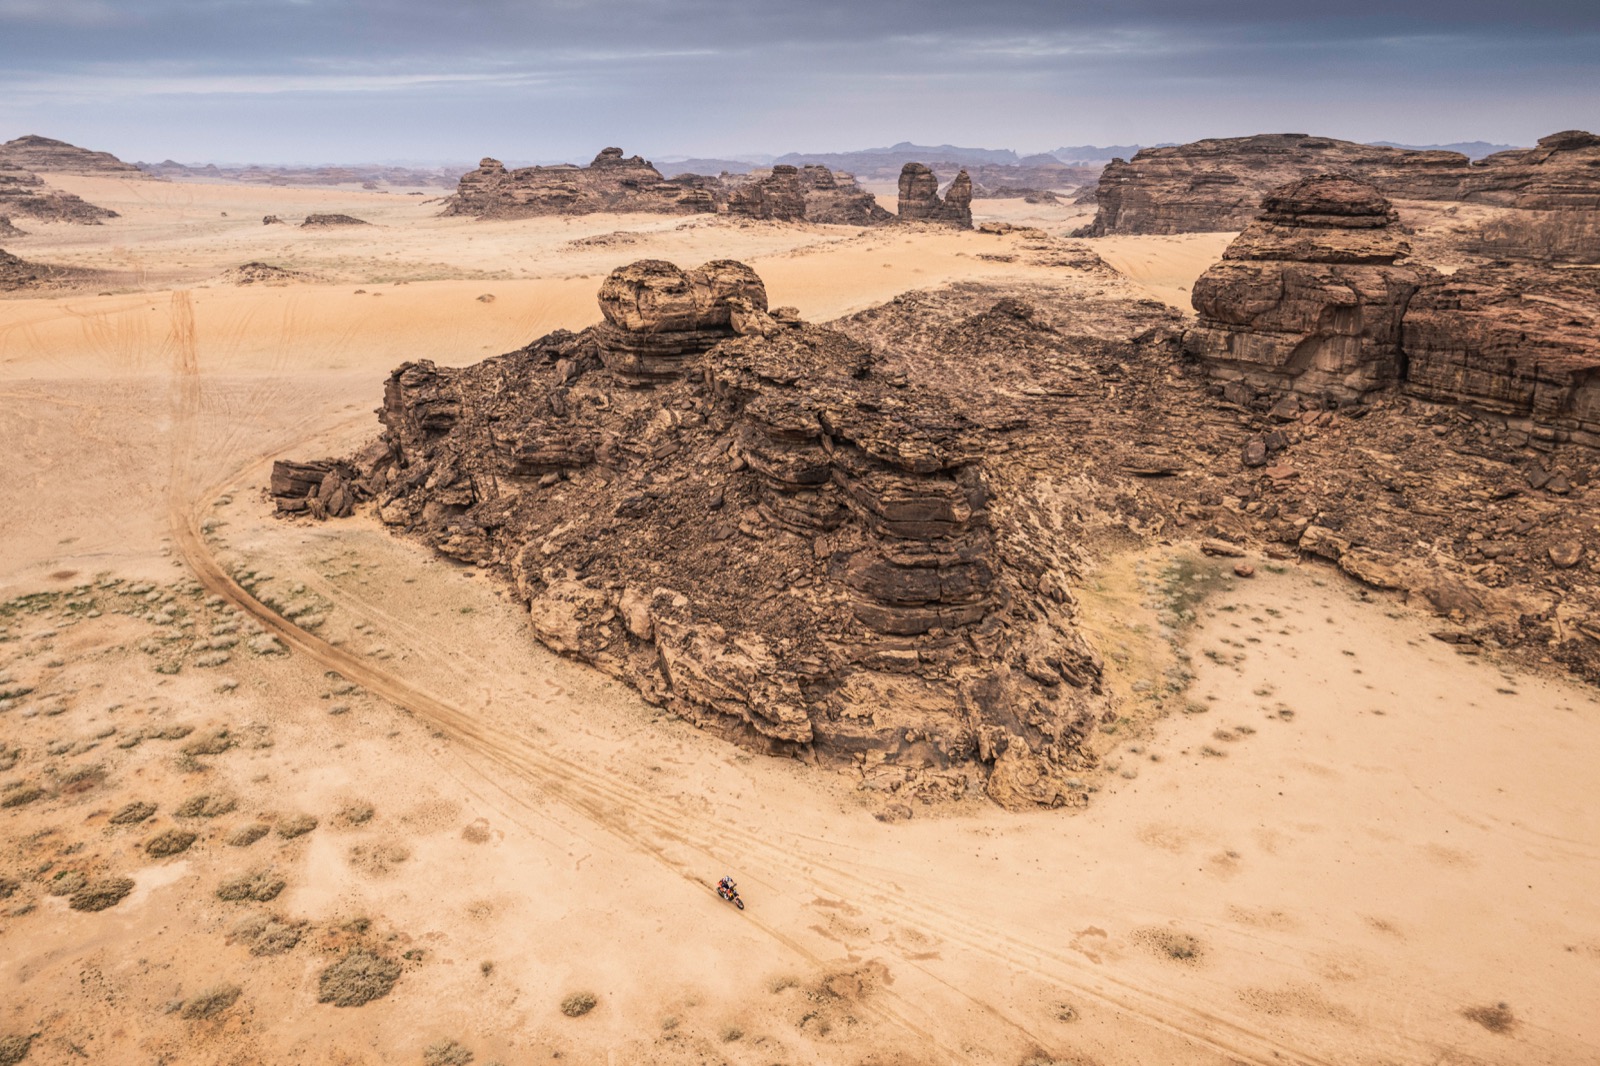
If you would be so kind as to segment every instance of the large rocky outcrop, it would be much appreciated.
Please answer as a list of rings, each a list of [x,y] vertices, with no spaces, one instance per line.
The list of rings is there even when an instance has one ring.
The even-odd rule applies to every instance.
[[[0,167],[19,169],[37,173],[64,173],[132,177],[144,177],[144,173],[136,166],[126,163],[109,153],[84,149],[65,142],[35,135],[26,135],[0,145]]]
[[[971,229],[972,182],[966,170],[962,169],[952,181],[943,197],[938,193],[939,183],[937,177],[929,167],[921,163],[906,163],[901,171],[898,188],[898,216],[901,221],[916,221],[940,223]]]
[[[614,271],[599,292],[604,324],[578,333],[556,332],[515,353],[458,370],[410,362],[392,374],[385,392],[382,441],[352,463],[279,464],[273,486],[284,509],[334,512],[349,497],[374,496],[383,521],[414,532],[450,556],[502,569],[528,604],[535,632],[546,645],[624,678],[650,701],[752,746],[848,766],[925,794],[959,794],[975,780],[1006,804],[1081,802],[1069,779],[1094,761],[1083,741],[1109,709],[1098,655],[1077,627],[1072,592],[1076,555],[1028,490],[1033,474],[1010,457],[1033,454],[1054,439],[1047,417],[1095,366],[1133,357],[1134,344],[1062,331],[1016,299],[965,311],[939,328],[939,340],[881,350],[850,332],[807,324],[787,309],[769,311],[763,283],[745,265],[723,261],[692,270],[648,260]],[[1132,334],[1172,320],[1167,310],[1127,302],[1105,320]]]
[[[508,171],[500,161],[485,157],[477,170],[462,176],[456,194],[448,200],[445,214],[497,218],[584,214],[603,211],[626,212],[700,213],[716,211],[716,200],[710,192],[691,181],[665,179],[649,162],[638,156],[624,157],[620,148],[605,148],[587,168],[568,165],[527,167]]]
[[[1186,348],[1217,376],[1345,400],[1397,382],[1402,377],[1401,318],[1411,296],[1435,273],[1424,267],[1396,264],[1410,249],[1396,229],[1397,216],[1389,203],[1373,186],[1350,179],[1323,175],[1301,180],[1275,191],[1262,203],[1262,212],[1226,250],[1223,261],[1206,271],[1193,286],[1192,300],[1200,322],[1186,337]]]
[[[1198,324],[1185,335],[1185,349],[1216,378],[1344,402],[1393,385],[1431,401],[1461,405],[1502,418],[1546,439],[1600,443],[1600,275],[1592,270],[1498,263],[1471,267],[1445,277],[1430,268],[1400,263],[1410,248],[1395,230],[1395,212],[1375,188],[1352,179],[1322,176],[1287,185],[1264,200],[1262,212],[1192,288]]]
[[[42,221],[84,224],[99,224],[106,219],[118,217],[116,212],[89,203],[75,195],[53,188],[32,172],[0,164],[0,214],[35,218]]]
[[[1520,427],[1546,439],[1571,439],[1600,446],[1600,273],[1590,270],[1553,270],[1524,265],[1494,264],[1466,269],[1424,285],[1411,300],[1404,317],[1403,347],[1408,359],[1407,392],[1436,401],[1462,404],[1507,418]]]
[[[0,248],[0,291],[10,292],[51,287],[87,280],[95,276],[92,272],[80,269],[28,262]]]
[[[860,187],[852,175],[834,172],[822,165],[810,164],[801,167],[779,164],[772,167],[770,174],[734,187],[728,194],[728,214],[739,217],[863,226],[891,221],[893,216],[879,205],[873,195]]]
[[[1268,134],[1239,138],[1210,139],[1179,146],[1143,149],[1130,160],[1115,159],[1102,173],[1096,194],[1097,216],[1080,235],[1159,234],[1240,229],[1254,217],[1256,203],[1274,187],[1320,173],[1340,172],[1370,183],[1391,199],[1477,202],[1533,211],[1592,211],[1600,209],[1600,137],[1581,131],[1567,131],[1541,139],[1537,148],[1502,152],[1474,162],[1456,152],[1418,151],[1366,145],[1299,134]]]

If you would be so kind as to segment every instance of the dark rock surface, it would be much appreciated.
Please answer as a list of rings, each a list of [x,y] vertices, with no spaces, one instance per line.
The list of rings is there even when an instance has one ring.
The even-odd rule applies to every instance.
[[[367,221],[350,215],[334,213],[327,214],[313,214],[306,216],[302,223],[302,228],[331,227],[369,225]]]
[[[0,292],[12,292],[55,287],[92,279],[96,276],[93,272],[76,268],[64,267],[28,262],[0,248]]]
[[[587,166],[539,166],[508,170],[497,160],[485,157],[477,170],[462,176],[455,195],[448,200],[445,214],[493,218],[510,218],[614,211],[619,212],[706,213],[716,211],[716,198],[696,181],[664,178],[649,162],[638,156],[624,157],[620,148],[606,148]]]
[[[25,236],[26,232],[16,227],[9,216],[4,215],[0,215],[0,238]]]
[[[1549,270],[1527,265],[1496,264],[1466,269],[1424,285],[1411,301],[1404,316],[1404,350],[1408,358],[1407,391],[1430,400],[1458,403],[1508,418],[1519,427],[1545,438],[1574,439],[1600,445],[1600,274],[1592,270]]]
[[[917,221],[949,224],[964,228],[971,228],[972,181],[964,168],[952,181],[944,196],[940,197],[938,178],[930,168],[920,163],[907,163],[902,170],[899,180],[898,218],[902,221]]]

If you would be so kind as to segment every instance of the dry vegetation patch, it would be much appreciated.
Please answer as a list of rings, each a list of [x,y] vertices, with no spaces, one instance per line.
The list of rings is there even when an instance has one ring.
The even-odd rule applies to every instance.
[[[195,1020],[211,1018],[233,1005],[241,995],[242,990],[238,985],[224,984],[212,988],[186,1001],[181,1009],[181,1016],[186,1019]]]
[[[218,898],[227,901],[248,901],[267,902],[277,897],[286,885],[285,879],[269,870],[259,870],[222,883],[218,888],[216,894]]]
[[[150,803],[135,801],[127,804],[109,817],[110,824],[120,825],[135,824],[148,820],[157,812],[157,805]]]
[[[252,823],[243,826],[233,832],[226,841],[230,846],[241,847],[252,845],[268,834],[270,827],[262,823]]]
[[[237,801],[233,796],[203,793],[191,797],[183,802],[174,812],[178,817],[197,818],[211,818],[232,812],[237,806]]]
[[[387,995],[393,988],[401,973],[401,963],[363,950],[354,950],[325,969],[319,977],[319,1001],[339,1007],[359,1006]]]
[[[95,912],[107,909],[121,902],[134,888],[134,881],[128,878],[112,877],[91,882],[70,896],[69,905],[73,910]]]
[[[577,992],[569,995],[562,1000],[560,1007],[563,1014],[569,1017],[576,1018],[585,1015],[594,1009],[598,1001],[596,996],[589,992]]]
[[[145,850],[151,857],[162,858],[179,854],[187,850],[197,840],[197,834],[191,831],[173,828],[159,834],[146,843]]]

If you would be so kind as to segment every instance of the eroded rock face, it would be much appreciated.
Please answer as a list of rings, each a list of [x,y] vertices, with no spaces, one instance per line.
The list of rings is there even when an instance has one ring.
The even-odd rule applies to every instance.
[[[1411,250],[1395,228],[1397,217],[1387,199],[1370,185],[1347,178],[1317,176],[1286,185],[1265,198],[1262,214],[1226,250],[1223,260],[1197,279],[1191,296],[1200,322],[1185,337],[1185,349],[1206,364],[1214,376],[1344,400],[1396,383],[1402,378],[1401,319],[1408,302],[1421,284],[1435,276],[1429,268],[1395,264]]]
[[[1502,152],[1474,162],[1459,153],[1386,148],[1299,134],[1273,134],[1204,140],[1184,145],[1140,150],[1131,161],[1116,159],[1103,170],[1096,192],[1097,216],[1079,235],[1160,234],[1239,230],[1253,219],[1257,203],[1274,188],[1315,174],[1340,172],[1369,183],[1390,199],[1478,202],[1534,211],[1592,211],[1600,208],[1600,137],[1581,131],[1567,131],[1541,139],[1537,148]]]
[[[17,237],[26,236],[25,232],[14,225],[10,217],[5,215],[0,215],[0,238],[7,237]]]
[[[898,218],[903,221],[918,221],[942,223],[970,229],[972,225],[971,209],[972,183],[965,168],[953,179],[943,198],[938,191],[938,178],[930,168],[920,163],[908,163],[903,167],[899,180],[899,195]]]
[[[458,370],[411,362],[392,374],[384,395],[384,439],[346,471],[337,464],[279,465],[274,478],[279,500],[312,502],[344,486],[374,498],[383,521],[419,534],[445,554],[500,568],[519,589],[541,642],[623,678],[650,701],[761,750],[808,754],[929,795],[954,795],[984,780],[999,801],[1016,805],[1081,802],[1068,780],[1092,761],[1080,743],[1107,710],[1099,656],[1075,624],[1076,553],[1042,512],[1032,465],[1018,462],[1058,439],[1049,419],[1092,371],[1135,356],[1134,343],[1063,331],[1016,299],[917,323],[936,336],[894,332],[881,316],[865,316],[852,329],[891,338],[883,350],[848,331],[805,324],[788,309],[769,310],[762,282],[742,263],[714,262],[692,271],[649,260],[615,271],[599,294],[604,324],[578,333],[556,332],[515,353]],[[1124,304],[1115,330],[1161,337],[1174,318],[1164,308]],[[659,340],[685,350],[641,359],[638,345]]]
[[[499,160],[485,157],[477,170],[461,177],[456,194],[449,201],[444,214],[496,218],[593,213],[603,211],[681,213],[715,212],[716,198],[695,182],[678,179],[667,180],[649,162],[638,156],[624,157],[620,148],[606,148],[587,166],[537,166],[508,171]]]
[[[878,204],[872,195],[859,187],[852,175],[835,173],[824,166],[812,164],[801,167],[779,164],[772,167],[770,175],[735,187],[728,195],[728,212],[731,216],[786,221],[807,221],[826,224],[869,225],[890,221],[893,217]]]
[[[1409,363],[1406,391],[1433,401],[1462,404],[1505,417],[1540,437],[1600,445],[1600,275],[1590,270],[1551,270],[1523,265],[1492,264],[1433,279],[1414,295],[1405,314],[1403,344]]]

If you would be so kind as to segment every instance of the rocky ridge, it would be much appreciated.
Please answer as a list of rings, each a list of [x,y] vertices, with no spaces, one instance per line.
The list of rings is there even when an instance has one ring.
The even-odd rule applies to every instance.
[[[0,144],[0,168],[11,168],[40,173],[61,173],[135,177],[144,177],[143,172],[137,167],[122,161],[112,154],[84,149],[65,142],[35,135],[28,135]]]
[[[37,175],[29,171],[0,164],[0,214],[11,216],[24,216],[48,222],[62,222],[95,225],[106,219],[118,217],[117,212],[91,204],[77,196],[51,187]]]
[[[587,166],[535,166],[508,171],[500,161],[485,157],[477,170],[460,177],[456,194],[448,199],[445,214],[492,218],[510,218],[560,214],[580,214],[604,211],[627,212],[700,213],[716,211],[716,199],[694,181],[665,179],[649,162],[638,156],[624,157],[620,148],[606,148]]]
[[[1102,171],[1096,194],[1097,215],[1081,236],[1240,230],[1254,218],[1257,203],[1275,187],[1321,173],[1340,173],[1368,182],[1392,199],[1476,202],[1532,211],[1592,211],[1600,207],[1600,137],[1577,130],[1544,137],[1535,149],[1504,151],[1474,162],[1459,153],[1378,147],[1300,134],[1268,134],[1239,138],[1210,139],[1172,147],[1142,149],[1131,161],[1115,160]]]

